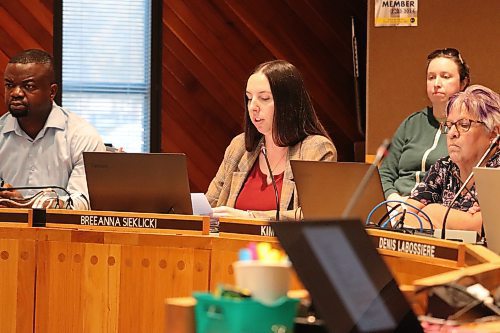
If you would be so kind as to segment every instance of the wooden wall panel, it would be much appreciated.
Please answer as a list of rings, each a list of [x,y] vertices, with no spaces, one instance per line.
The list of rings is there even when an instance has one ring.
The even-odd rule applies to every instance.
[[[247,78],[255,66],[262,62],[274,59],[285,59],[297,66],[302,73],[320,118],[335,142],[341,160],[353,160],[353,143],[363,139],[357,130],[354,104],[351,44],[351,27],[350,16],[354,16],[361,25],[361,32],[365,23],[366,11],[364,1],[343,2],[339,1],[313,0],[288,1],[282,0],[254,0],[250,1],[228,0],[194,1],[186,0],[163,0],[162,151],[187,153],[191,191],[205,191],[222,160],[224,151],[231,139],[242,131],[244,111],[243,98]]]
[[[228,0],[193,1],[189,0],[161,0],[163,4],[162,21],[162,55],[161,150],[167,152],[185,152],[187,156],[192,191],[206,191],[222,159],[224,151],[232,138],[242,131],[244,110],[243,99],[246,82],[249,74],[258,63],[274,59],[285,59],[296,65],[303,74],[318,113],[337,146],[341,160],[353,160],[353,143],[362,139],[356,129],[353,90],[351,48],[350,16],[355,16],[363,29],[366,9],[363,0],[348,1],[310,0],[287,1],[283,0],[254,0],[250,1]],[[9,58],[20,50],[28,48],[41,48],[53,52],[53,0],[0,0],[0,76]],[[3,101],[3,89],[0,89],[0,97]],[[0,113],[6,112],[2,105]]]
[[[500,88],[500,45],[498,41],[500,37],[499,15],[500,11],[500,0],[484,0],[480,2],[465,0],[435,0],[418,2],[418,27],[374,27],[374,2],[370,1],[368,35],[367,106],[367,154],[374,155],[381,142],[386,138],[391,138],[402,120],[412,113],[420,110],[430,103],[426,95],[426,56],[434,50],[449,47],[458,48],[471,69],[471,83],[484,85],[498,92]]]
[[[53,49],[53,0],[41,0],[0,0],[0,73],[3,82],[3,73],[9,58],[24,49],[35,48],[40,48],[52,53]],[[0,115],[5,113],[6,111],[3,101],[4,99],[4,89],[0,89],[0,100],[2,101],[0,109]]]

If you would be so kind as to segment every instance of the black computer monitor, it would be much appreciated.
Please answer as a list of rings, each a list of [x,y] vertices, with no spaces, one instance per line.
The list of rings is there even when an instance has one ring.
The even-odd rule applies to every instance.
[[[271,224],[283,248],[287,253],[300,279],[310,293],[316,309],[330,332],[340,333],[347,332],[423,332],[421,325],[384,262],[375,248],[359,220],[332,220],[313,222],[275,222]]]

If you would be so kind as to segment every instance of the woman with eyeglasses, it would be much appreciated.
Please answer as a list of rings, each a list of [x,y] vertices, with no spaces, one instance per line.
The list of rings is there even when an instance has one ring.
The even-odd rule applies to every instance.
[[[484,166],[494,168],[500,167],[500,151],[498,147],[498,136],[500,132],[500,99],[499,94],[486,87],[479,85],[473,85],[451,97],[446,108],[446,120],[441,125],[441,129],[446,135],[449,156],[439,159],[430,169],[423,182],[418,185],[407,202],[421,209],[428,214],[435,228],[441,228],[445,213],[459,189],[495,139],[497,144],[490,154],[486,157]],[[447,217],[446,228],[451,229],[472,230],[480,232],[483,223],[474,182],[471,180],[462,193],[458,196]]]
[[[457,92],[462,91],[468,86],[470,81],[469,68],[458,50],[451,48],[434,50],[427,57],[426,81],[427,85],[427,95],[431,105],[418,112],[413,113],[403,121],[397,130],[393,138],[389,154],[380,167],[380,174],[386,200],[405,200],[418,183],[423,180],[426,172],[439,158],[448,155],[445,136],[441,134],[439,123],[445,120],[445,107],[449,97]]]

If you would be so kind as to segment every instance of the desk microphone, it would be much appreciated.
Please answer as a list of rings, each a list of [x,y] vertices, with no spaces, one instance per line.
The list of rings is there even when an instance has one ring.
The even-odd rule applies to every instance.
[[[68,191],[68,190],[60,186],[55,185],[43,186],[32,186],[10,187],[3,187],[4,183],[5,184],[4,180],[0,178],[1,180],[0,192],[4,191],[25,190],[60,190],[64,192],[68,197],[67,204],[67,206],[73,206],[73,201],[71,197],[71,195]],[[32,198],[34,197],[32,197],[27,199],[25,198],[17,198],[9,199],[14,201],[19,200],[27,200]],[[38,195],[40,192],[36,194]]]
[[[471,172],[457,192],[453,198],[445,213],[443,220],[441,234],[441,239],[445,239],[445,229],[448,215],[453,205],[457,201],[458,197],[462,192],[475,174],[472,170]],[[483,155],[475,166],[476,167],[480,167],[481,165],[494,148],[496,147],[500,137],[500,134],[498,134],[488,147]]]
[[[371,177],[373,173],[377,168],[379,163],[386,155],[390,146],[391,141],[389,139],[385,139],[378,149],[374,160],[365,174],[363,178],[357,187],[354,193],[351,197],[341,216],[344,219],[349,217],[349,215],[357,202]]]
[[[70,196],[70,194],[67,189],[64,188],[60,186],[54,185],[49,185],[45,186],[23,186],[17,187],[0,187],[0,191],[4,191],[23,190],[34,190],[41,189],[39,190],[48,189],[58,189],[62,191],[67,195]],[[2,186],[3,186],[4,183],[2,178]]]
[[[269,176],[271,177],[271,181],[274,189],[276,205],[276,221],[280,221],[280,215],[279,196],[277,187],[268,158],[267,154],[267,150],[265,146],[265,143],[262,143],[261,147],[261,151],[263,155],[269,172]]]

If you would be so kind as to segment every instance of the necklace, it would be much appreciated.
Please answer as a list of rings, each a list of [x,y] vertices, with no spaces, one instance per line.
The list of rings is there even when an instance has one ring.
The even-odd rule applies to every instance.
[[[273,167],[271,167],[271,174],[272,172],[274,177],[274,172],[280,163],[284,158],[287,154],[288,150],[286,150],[282,155],[279,160],[275,163]],[[271,184],[272,183],[272,179],[270,174],[268,174],[266,178],[267,184]],[[265,160],[265,157],[264,158]]]
[[[287,151],[285,151],[285,152],[281,157],[275,164],[271,169],[271,171],[275,171],[275,170],[282,160],[283,160],[287,153]]]

